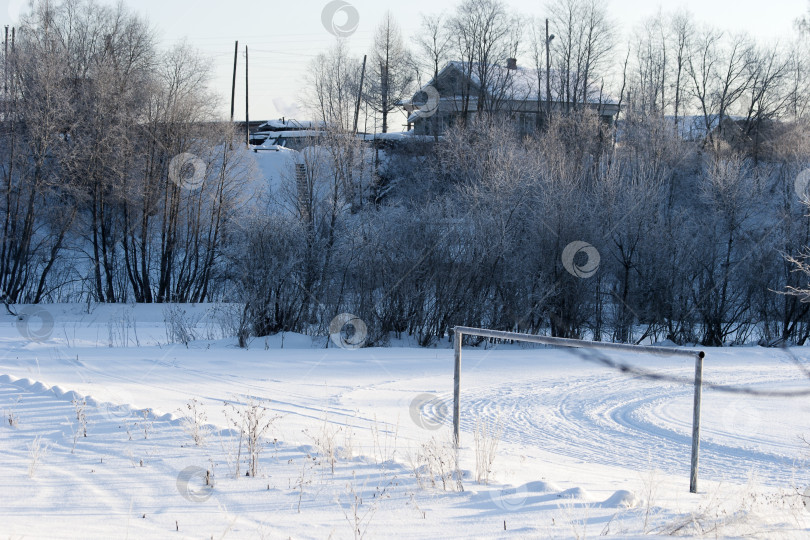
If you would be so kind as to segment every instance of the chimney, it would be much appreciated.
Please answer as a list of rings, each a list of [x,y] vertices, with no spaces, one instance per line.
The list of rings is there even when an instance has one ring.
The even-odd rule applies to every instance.
[[[506,68],[510,70],[516,70],[517,68],[517,59],[515,58],[507,58]]]

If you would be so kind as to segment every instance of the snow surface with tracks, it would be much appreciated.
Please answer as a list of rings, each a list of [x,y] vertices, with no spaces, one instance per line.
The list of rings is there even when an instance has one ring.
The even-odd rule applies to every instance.
[[[326,346],[325,339],[289,334],[254,340],[248,350],[239,349],[218,325],[226,310],[219,305],[184,306],[199,338],[187,346],[168,342],[163,306],[48,305],[43,329],[26,327],[36,321],[0,316],[0,538],[259,538],[452,537],[579,538],[604,534],[623,538],[675,534],[719,536],[808,537],[810,522],[801,494],[810,484],[805,437],[810,438],[810,396],[788,398],[704,390],[698,495],[688,493],[693,390],[690,384],[633,377],[589,360],[586,354],[547,348],[508,346],[463,349],[460,464],[463,487],[419,484],[412,464],[432,445],[450,456],[453,356],[448,342],[427,350],[396,341],[392,347],[349,350]],[[779,350],[749,347],[706,350],[704,378],[710,383],[773,392],[810,390],[810,383],[797,365],[810,359],[807,349]],[[251,401],[266,404],[278,418],[266,436],[257,477],[234,476],[239,439],[229,423],[225,402],[239,406]],[[503,427],[488,486],[476,482],[475,424]],[[692,379],[694,367],[688,359],[626,354],[615,358],[672,378]],[[208,416],[206,444],[194,445],[180,412],[195,398]],[[74,400],[87,401],[87,436],[73,440],[77,424]],[[334,473],[322,446],[327,434],[337,445]],[[32,471],[37,436],[46,447]],[[211,473],[213,488],[203,486],[199,471]]]

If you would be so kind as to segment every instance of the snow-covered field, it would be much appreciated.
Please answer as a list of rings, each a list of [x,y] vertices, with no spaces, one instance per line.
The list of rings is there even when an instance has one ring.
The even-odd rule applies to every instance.
[[[402,341],[387,349],[324,348],[325,340],[290,334],[252,341],[250,350],[239,349],[227,335],[227,306],[184,306],[185,318],[195,322],[196,339],[187,346],[168,342],[163,306],[52,305],[28,309],[25,321],[4,313],[0,318],[0,538],[316,538],[451,537],[579,538],[602,535],[622,537],[682,535],[808,537],[810,521],[801,496],[810,484],[809,464],[810,398],[761,397],[704,390],[699,494],[689,494],[692,387],[684,384],[633,378],[566,351],[522,347],[464,348],[462,376],[460,486],[456,479],[451,437],[453,357],[449,344],[422,350]],[[810,382],[784,351],[751,347],[707,351],[704,376],[708,382],[763,390],[810,390]],[[257,476],[245,476],[250,461],[246,438],[238,428],[250,405],[270,426],[263,436]],[[694,368],[689,359],[623,355],[620,359],[672,376],[692,377]],[[476,442],[475,425],[484,425],[499,439],[487,484],[477,482],[477,457],[487,441]],[[198,445],[194,439],[190,405],[197,409]],[[791,351],[802,362],[810,360],[807,348]]]

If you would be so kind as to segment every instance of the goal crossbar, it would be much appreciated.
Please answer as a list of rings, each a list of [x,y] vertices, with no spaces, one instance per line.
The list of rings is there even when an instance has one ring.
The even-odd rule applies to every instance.
[[[697,487],[700,435],[700,415],[702,388],[702,380],[704,352],[697,350],[687,350],[671,347],[649,346],[587,341],[574,339],[549,337],[518,333],[460,326],[455,326],[454,331],[454,354],[455,358],[454,377],[454,401],[453,418],[454,442],[457,450],[459,446],[460,404],[461,350],[464,334],[495,339],[528,342],[560,347],[597,349],[665,356],[677,356],[695,358],[694,392],[690,484],[690,493],[697,493]]]

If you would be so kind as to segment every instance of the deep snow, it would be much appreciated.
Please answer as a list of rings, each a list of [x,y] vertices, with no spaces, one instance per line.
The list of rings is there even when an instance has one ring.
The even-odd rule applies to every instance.
[[[182,306],[199,337],[187,346],[168,342],[163,306],[48,305],[29,311],[28,320],[0,316],[0,537],[83,538],[141,537],[316,538],[391,537],[569,537],[698,534],[717,536],[807,537],[810,525],[801,495],[810,483],[803,436],[810,436],[809,398],[757,397],[704,390],[699,494],[688,494],[692,393],[690,385],[632,378],[582,358],[582,354],[545,348],[497,347],[485,350],[465,347],[462,377],[462,493],[453,481],[431,485],[422,466],[418,481],[413,464],[430,453],[452,462],[451,428],[453,356],[448,344],[423,350],[398,341],[393,348],[343,350],[319,338],[288,334],[253,341],[249,350],[238,349],[227,335],[228,306]],[[712,383],[771,390],[810,389],[810,383],[784,351],[749,347],[707,350],[704,376]],[[277,418],[266,435],[257,477],[245,477],[244,447],[239,478],[234,477],[240,437],[229,422],[236,408],[250,402],[265,404]],[[493,426],[500,420],[503,427],[488,486],[476,483],[475,422]],[[620,359],[670,375],[692,377],[693,366],[687,359],[623,355]],[[196,446],[181,416],[192,398],[207,415],[205,444]],[[86,401],[87,437],[73,438],[80,425],[73,400]],[[35,460],[35,438],[50,448]],[[803,347],[791,351],[803,363],[810,357]],[[328,446],[336,448],[333,473]],[[214,488],[202,485],[207,470]]]

